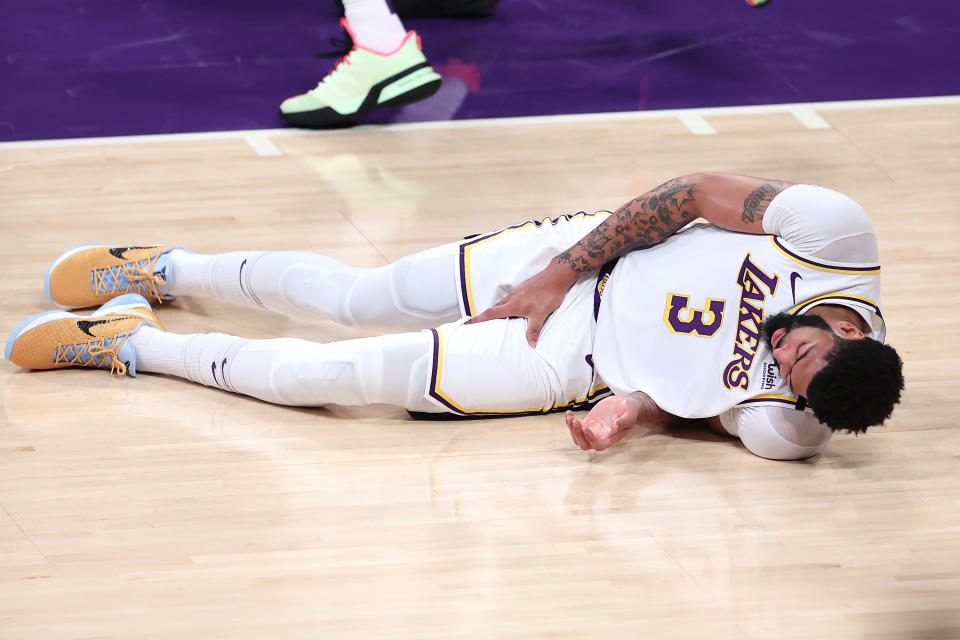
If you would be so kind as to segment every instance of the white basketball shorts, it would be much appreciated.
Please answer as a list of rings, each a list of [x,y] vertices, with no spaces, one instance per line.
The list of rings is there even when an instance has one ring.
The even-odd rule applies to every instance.
[[[526,342],[526,318],[496,320],[467,325],[466,318],[478,314],[510,293],[514,287],[542,270],[555,256],[569,248],[609,216],[609,212],[579,213],[552,219],[533,221],[467,239],[460,243],[457,282],[463,319],[433,328],[433,354],[425,395],[441,412],[480,416],[540,413],[587,405],[611,393],[593,371],[592,348],[596,327],[594,310],[599,298],[597,277],[592,277],[573,286],[558,309],[546,321],[535,349]]]

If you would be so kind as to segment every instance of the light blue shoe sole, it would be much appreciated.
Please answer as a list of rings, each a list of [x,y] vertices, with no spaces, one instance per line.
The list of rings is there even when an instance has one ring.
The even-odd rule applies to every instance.
[[[43,322],[36,322],[38,319],[57,314],[62,317],[66,317],[74,315],[63,311],[47,311],[30,317],[18,324],[6,341],[4,356],[9,361],[16,339],[23,333],[30,328]],[[58,318],[48,318],[45,322]]]
[[[94,312],[93,315],[101,315],[103,311],[114,310],[118,307],[146,307],[151,310],[151,305],[147,299],[141,295],[136,293],[127,293],[119,296],[105,303]]]
[[[67,309],[74,308],[61,305],[55,302],[52,297],[50,290],[50,276],[54,268],[62,261],[79,250],[91,247],[101,247],[106,246],[92,243],[89,243],[76,246],[61,254],[47,269],[44,279],[44,290],[49,300],[56,306],[61,309]]]
[[[45,274],[44,281],[44,289],[47,297],[53,305],[60,309],[68,310],[78,308],[78,307],[65,306],[58,303],[53,299],[50,289],[50,277],[52,272],[58,264],[71,255],[81,250],[93,247],[100,248],[107,248],[111,245],[105,245],[93,243],[88,243],[75,246],[60,255],[48,268]],[[193,253],[178,246],[170,246],[162,253],[165,254],[175,249],[179,249]],[[169,300],[173,300],[177,297],[168,294],[164,294],[164,299]],[[168,282],[169,287],[173,281],[173,275],[171,272]]]
[[[5,344],[4,356],[9,361],[16,339],[28,330],[45,323],[65,317],[74,317],[81,318],[86,317],[64,311],[58,311],[54,310],[36,314],[18,324],[8,338]],[[137,308],[152,310],[150,303],[142,295],[132,293],[122,295],[109,301],[90,314],[91,317],[124,311],[135,312]],[[152,321],[145,319],[145,323],[151,326],[156,326]]]

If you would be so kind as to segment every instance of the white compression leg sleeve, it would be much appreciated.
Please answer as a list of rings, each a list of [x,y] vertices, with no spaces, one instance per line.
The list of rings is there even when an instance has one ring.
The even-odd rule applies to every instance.
[[[343,0],[345,16],[350,24],[357,43],[363,46],[385,53],[391,52],[401,44],[406,34],[406,30],[397,15],[393,13],[385,0]]]
[[[372,268],[357,268],[319,254],[300,252],[236,252],[212,255],[192,254],[182,250],[171,251],[171,294],[201,294],[238,302],[245,302],[292,315],[317,314],[347,325],[365,325],[406,329],[420,329],[455,320],[460,316],[455,272],[458,264],[459,244],[453,243],[405,257],[389,265]]]
[[[249,340],[219,333],[182,335],[168,333],[149,327],[142,327],[130,338],[136,351],[138,370],[178,376],[206,385],[258,398],[271,403],[294,406],[390,404],[417,411],[438,412],[439,408],[424,397],[432,354],[433,344],[429,332],[404,333],[342,341],[325,344],[290,338],[263,340]]]

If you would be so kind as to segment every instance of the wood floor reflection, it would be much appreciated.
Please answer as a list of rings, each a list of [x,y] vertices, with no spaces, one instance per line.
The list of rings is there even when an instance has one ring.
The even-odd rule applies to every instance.
[[[716,135],[695,135],[678,120],[593,120],[439,128],[372,128],[272,138],[282,155],[258,156],[242,138],[0,148],[0,329],[8,333],[25,317],[48,309],[41,281],[51,259],[76,243],[175,243],[204,253],[240,249],[310,249],[362,266],[381,265],[413,251],[532,218],[613,207],[675,175],[702,170],[723,170],[823,184],[851,195],[869,210],[879,233],[888,339],[904,356],[908,384],[903,403],[887,426],[862,437],[836,436],[822,456],[795,464],[754,458],[736,442],[693,430],[642,429],[608,452],[586,454],[573,447],[560,416],[417,423],[390,407],[302,409],[277,407],[163,376],[113,377],[102,371],[27,372],[0,365],[0,638],[452,638],[550,637],[947,639],[960,636],[960,337],[958,329],[960,108],[951,105],[823,111],[830,129],[810,130],[788,113],[710,116]],[[173,332],[220,331],[252,337],[292,336],[327,341],[370,332],[296,319],[189,296],[158,308]]]

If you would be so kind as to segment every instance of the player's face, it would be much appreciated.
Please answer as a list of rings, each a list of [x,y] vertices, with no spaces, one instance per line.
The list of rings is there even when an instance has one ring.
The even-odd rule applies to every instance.
[[[795,326],[791,328],[777,328],[770,337],[774,357],[779,365],[780,375],[794,393],[805,397],[810,380],[827,364],[827,356],[835,346],[835,335],[832,330],[809,326]]]
[[[768,317],[763,324],[763,337],[779,366],[781,376],[791,389],[800,396],[806,396],[807,386],[815,374],[827,364],[826,358],[834,346],[834,341],[837,336],[826,320],[816,314],[794,315],[787,313],[781,313]]]

